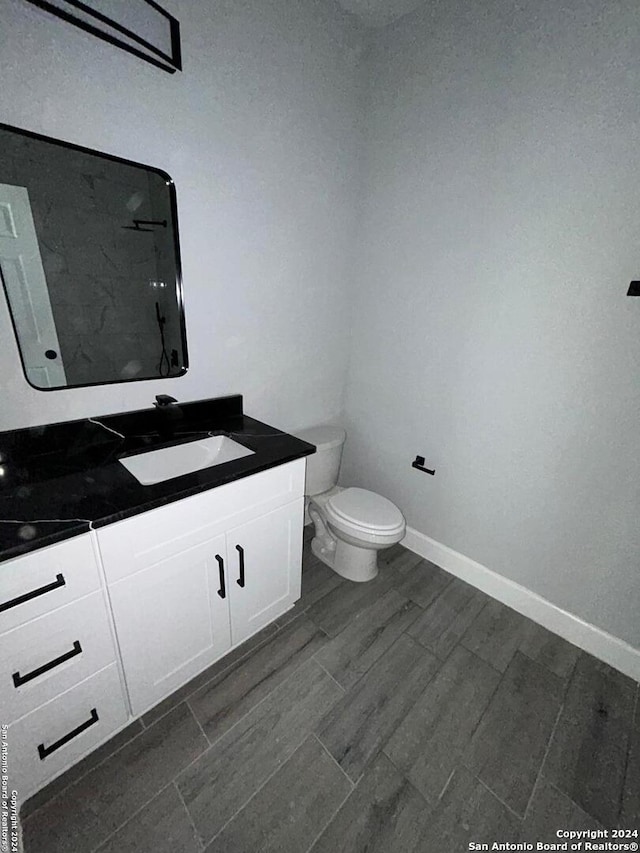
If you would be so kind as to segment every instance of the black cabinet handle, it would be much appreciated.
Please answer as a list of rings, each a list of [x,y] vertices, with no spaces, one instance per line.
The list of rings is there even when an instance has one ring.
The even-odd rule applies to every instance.
[[[236,545],[236,549],[239,555],[239,577],[237,581],[238,586],[244,589],[245,583],[245,575],[244,554],[244,550],[242,546]]]
[[[38,745],[38,753],[41,761],[43,760],[94,724],[99,720],[97,709],[93,708],[90,713],[89,719],[48,747],[43,744]]]
[[[44,586],[4,603],[0,603],[0,612],[2,612],[23,603],[65,585],[65,580],[62,574],[57,574],[55,582]]]
[[[72,650],[56,658],[32,671],[22,676],[17,671],[12,675],[13,681],[16,688],[43,674],[61,664],[82,653],[82,649],[79,641],[74,641]]]
[[[226,596],[225,580],[224,569],[224,563],[223,559],[220,555],[216,555],[215,559],[217,560],[219,568],[219,577],[220,587],[217,592],[217,593],[223,600]]]

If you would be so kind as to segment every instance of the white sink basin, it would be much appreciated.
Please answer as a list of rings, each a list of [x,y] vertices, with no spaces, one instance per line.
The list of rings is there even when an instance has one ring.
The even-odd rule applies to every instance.
[[[253,451],[224,436],[216,436],[210,438],[137,454],[118,461],[143,485],[150,485],[247,456],[252,455]]]

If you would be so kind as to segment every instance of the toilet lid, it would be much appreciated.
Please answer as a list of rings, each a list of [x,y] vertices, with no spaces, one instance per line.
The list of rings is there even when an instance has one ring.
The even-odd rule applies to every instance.
[[[358,526],[387,531],[396,530],[404,525],[404,517],[398,508],[389,500],[373,492],[359,488],[350,487],[331,497],[327,503],[327,507],[337,518]]]

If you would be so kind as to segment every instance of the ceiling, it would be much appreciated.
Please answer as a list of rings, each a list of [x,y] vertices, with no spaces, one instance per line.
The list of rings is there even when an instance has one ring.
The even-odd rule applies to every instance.
[[[358,16],[366,25],[376,27],[384,26],[420,6],[425,0],[337,0],[345,10]]]

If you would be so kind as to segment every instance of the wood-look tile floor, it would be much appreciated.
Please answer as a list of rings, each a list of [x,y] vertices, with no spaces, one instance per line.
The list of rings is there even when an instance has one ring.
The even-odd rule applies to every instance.
[[[23,826],[26,853],[277,853],[455,853],[468,850],[470,842],[558,841],[557,829],[640,828],[640,713],[637,683],[399,546],[381,554],[379,577],[364,585],[343,581],[313,557],[305,541],[302,599],[295,608],[125,730],[26,805]]]

